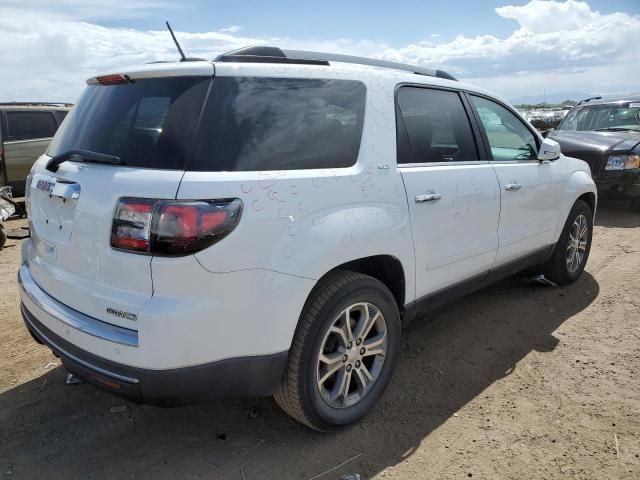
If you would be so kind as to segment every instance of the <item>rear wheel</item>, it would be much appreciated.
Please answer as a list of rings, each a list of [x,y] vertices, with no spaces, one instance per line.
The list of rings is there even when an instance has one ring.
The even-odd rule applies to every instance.
[[[551,257],[544,266],[544,273],[547,278],[561,285],[567,285],[576,281],[583,272],[590,252],[593,229],[593,213],[588,204],[582,200],[578,200],[571,209],[562,232]]]
[[[372,409],[384,391],[393,371],[397,355],[400,335],[400,317],[394,297],[385,285],[371,277],[354,272],[336,271],[328,276],[315,288],[306,304],[290,350],[289,363],[280,387],[275,396],[276,401],[290,416],[316,430],[327,431],[348,425],[360,419]]]
[[[3,226],[0,223],[0,249],[1,251],[6,242],[7,238],[6,233]]]

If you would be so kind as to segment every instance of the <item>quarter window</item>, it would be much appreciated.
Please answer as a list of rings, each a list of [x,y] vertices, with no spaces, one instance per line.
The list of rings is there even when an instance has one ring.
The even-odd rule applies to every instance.
[[[416,163],[466,161],[478,160],[478,155],[471,128],[468,118],[458,93],[449,91],[411,87],[404,87],[399,90],[398,97],[398,106],[400,111],[398,117],[398,163]],[[406,139],[410,143],[406,149]]]
[[[474,96],[470,96],[476,108],[489,141],[493,158],[496,161],[533,160],[537,158],[537,145],[535,136],[517,116],[501,105],[485,98]]]
[[[53,137],[56,131],[57,125],[52,112],[18,112],[7,112],[7,132],[9,141],[45,138]]]
[[[365,86],[360,82],[347,80],[233,77],[216,77],[206,107],[194,156],[186,169],[198,171],[244,171],[312,169],[349,167],[356,163],[360,145],[364,119],[365,99]]]

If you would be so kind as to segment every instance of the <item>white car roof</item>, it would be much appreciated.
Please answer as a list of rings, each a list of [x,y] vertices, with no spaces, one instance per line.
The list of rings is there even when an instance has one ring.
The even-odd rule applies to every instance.
[[[241,76],[311,78],[332,78],[360,80],[368,84],[373,81],[395,86],[402,83],[449,88],[487,95],[510,105],[507,100],[479,87],[459,81],[435,76],[436,71],[430,71],[435,75],[412,73],[410,65],[396,64],[374,60],[372,62],[408,67],[405,69],[387,68],[377,65],[368,65],[336,61],[332,60],[324,65],[296,63],[295,62],[279,63],[275,58],[274,63],[256,62],[249,58],[245,61],[232,62],[197,60],[165,62],[158,62],[135,66],[130,66],[93,77],[87,80],[88,84],[98,83],[98,77],[117,74],[125,75],[132,79],[187,76]],[[317,53],[321,55],[339,58],[339,55]],[[413,67],[417,70],[429,72],[429,70],[418,67]],[[346,59],[351,58],[361,59],[359,57],[342,57]]]

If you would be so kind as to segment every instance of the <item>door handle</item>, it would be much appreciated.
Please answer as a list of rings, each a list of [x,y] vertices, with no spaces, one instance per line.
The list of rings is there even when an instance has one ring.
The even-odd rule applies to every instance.
[[[516,191],[522,188],[522,186],[516,182],[513,183],[505,185],[505,190],[508,191]]]
[[[415,202],[417,203],[434,202],[439,200],[443,197],[439,194],[437,193],[428,193],[430,194],[419,195],[415,196]]]

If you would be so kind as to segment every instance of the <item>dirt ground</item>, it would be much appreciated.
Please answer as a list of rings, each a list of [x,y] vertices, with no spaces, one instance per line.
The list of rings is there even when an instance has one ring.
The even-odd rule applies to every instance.
[[[15,277],[19,262],[19,241],[10,241],[0,257],[0,477],[70,479],[80,478],[229,479],[338,479],[349,473],[372,479],[556,479],[640,479],[640,215],[628,212],[625,206],[606,202],[599,209],[592,253],[585,273],[578,283],[565,289],[532,285],[518,277],[486,289],[413,324],[404,333],[400,359],[394,379],[376,410],[363,422],[338,434],[322,435],[303,428],[280,411],[272,399],[225,400],[186,408],[162,409],[128,403],[86,384],[65,386],[65,373],[58,360],[44,347],[31,340],[19,317]],[[19,228],[24,222],[16,220],[6,227]]]

